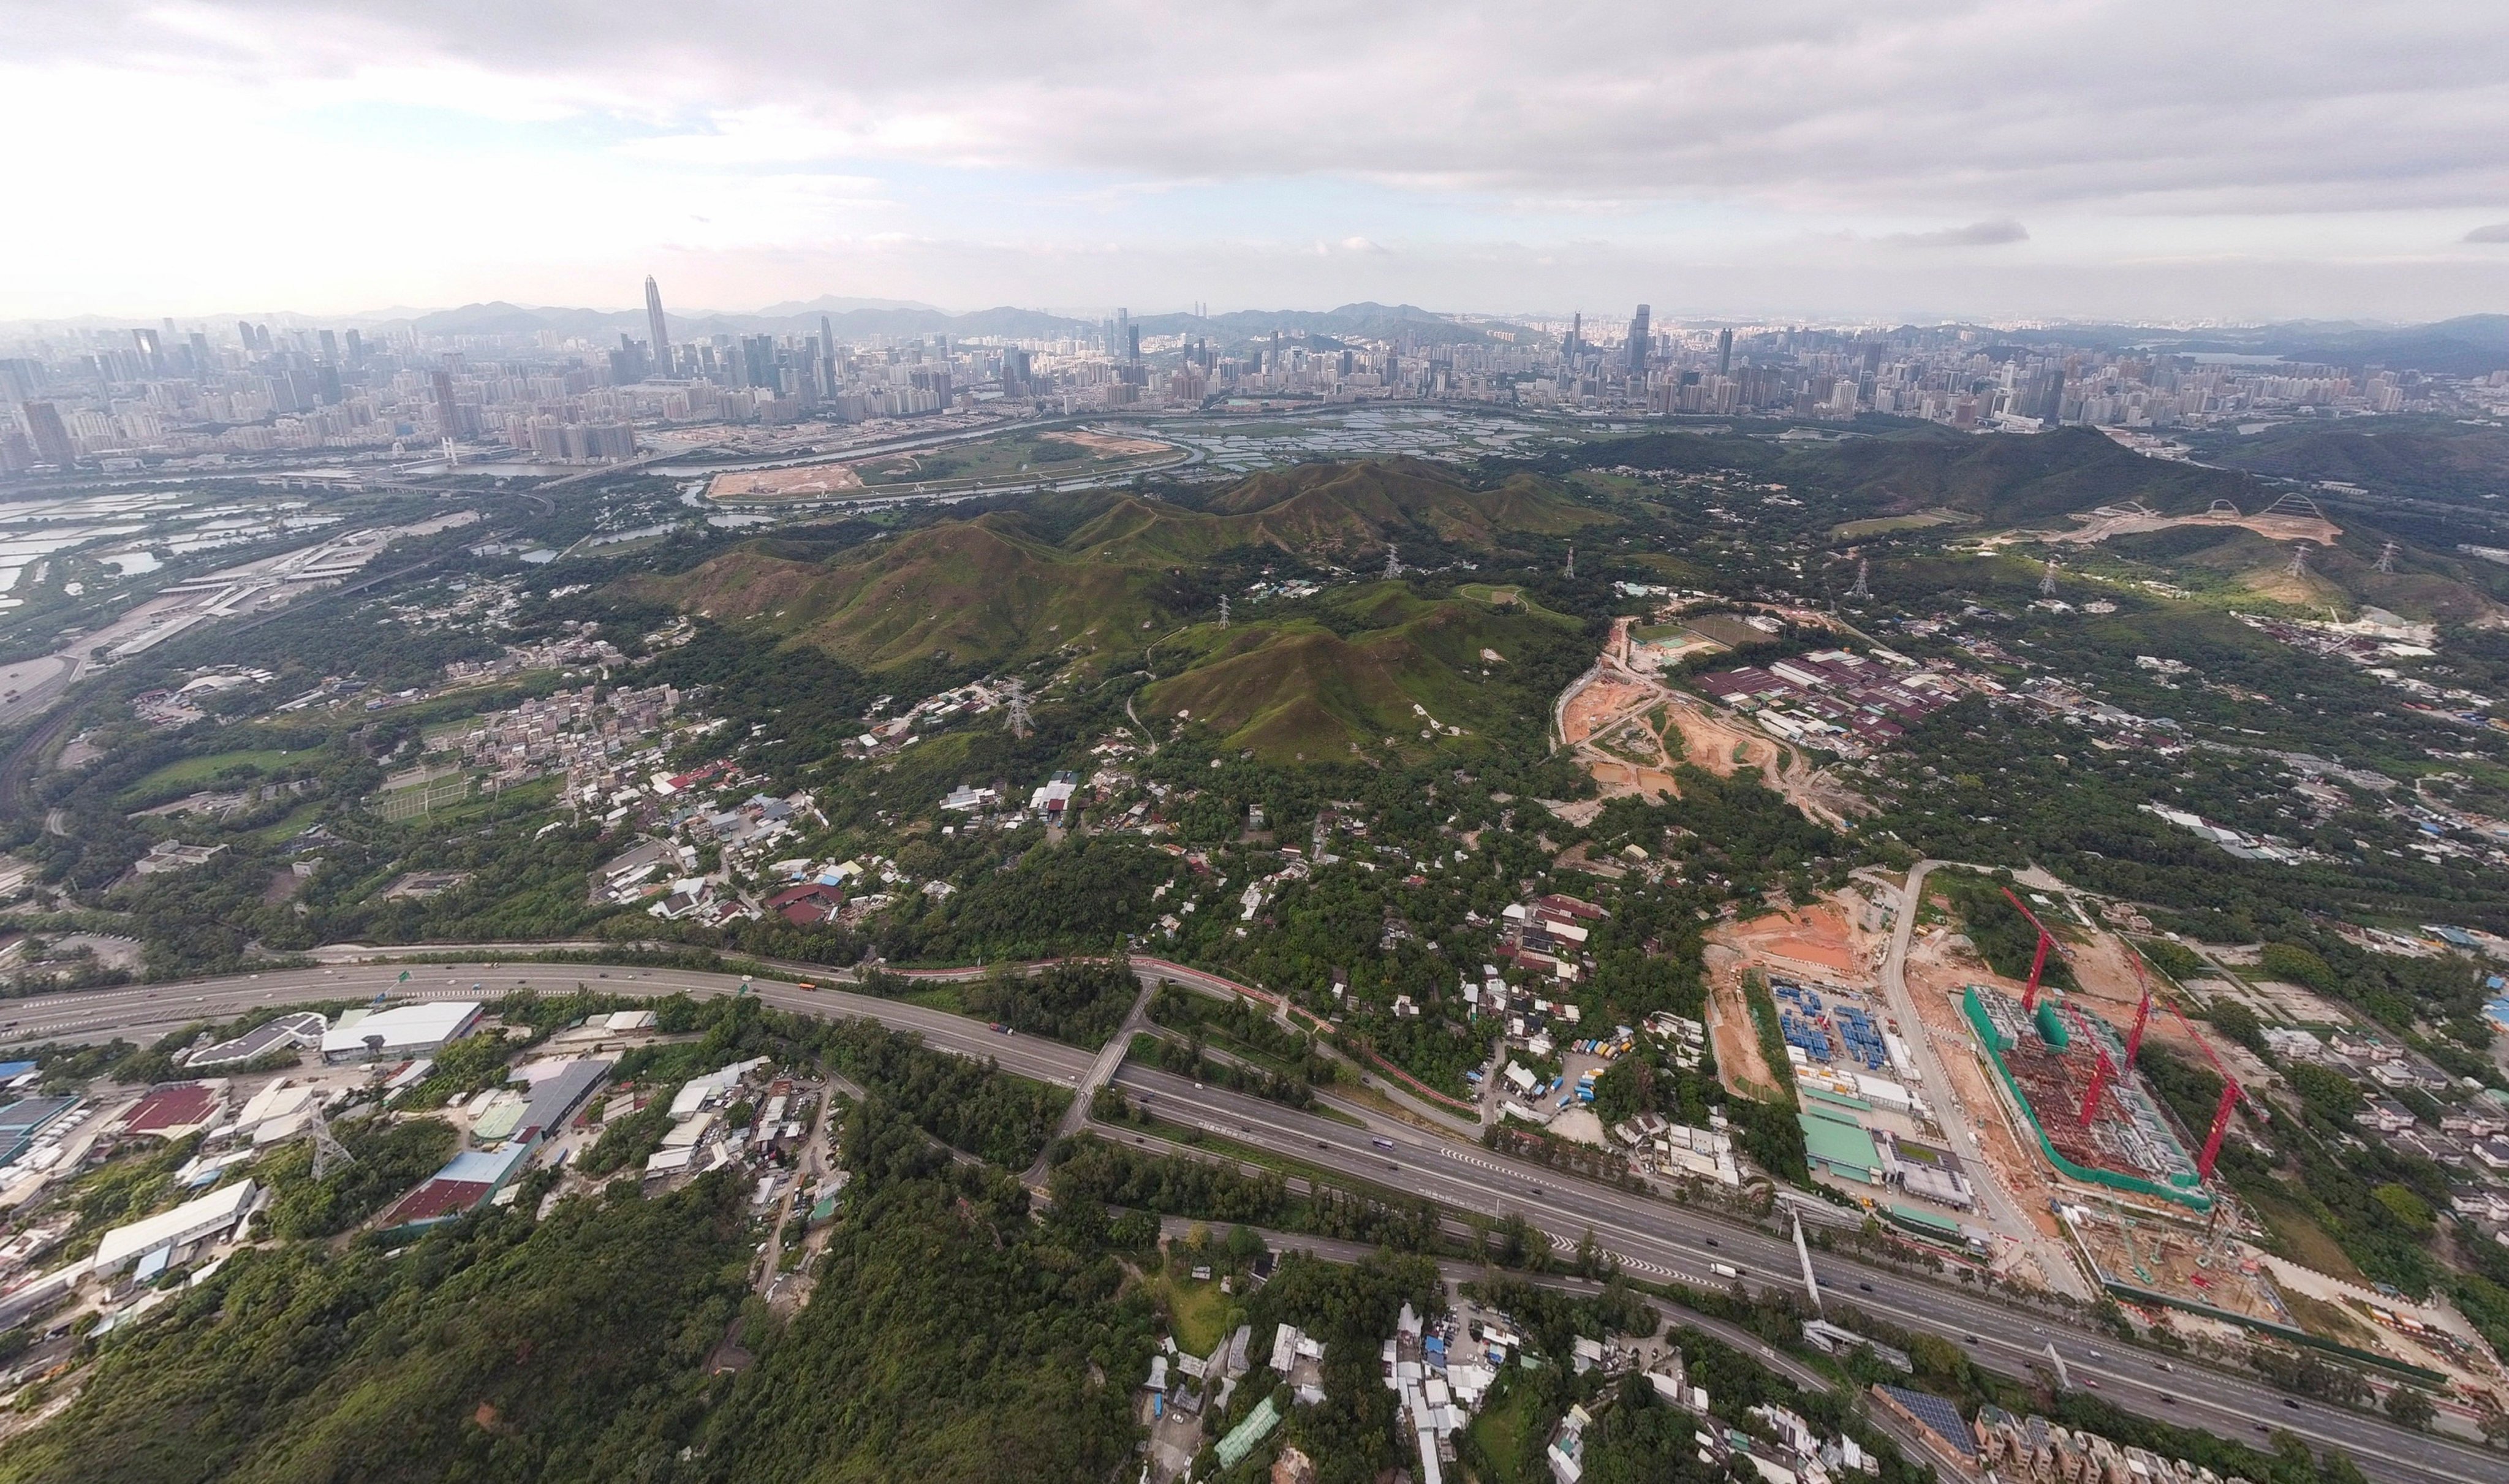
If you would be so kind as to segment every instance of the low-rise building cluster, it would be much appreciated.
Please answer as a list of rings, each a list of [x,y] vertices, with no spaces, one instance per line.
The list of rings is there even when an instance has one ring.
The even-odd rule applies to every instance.
[[[1503,908],[1494,954],[1518,969],[1564,983],[1581,983],[1591,970],[1592,959],[1587,946],[1597,923],[1608,919],[1609,911],[1594,904],[1554,892]],[[1466,984],[1466,998],[1479,1014],[1517,1014],[1512,991],[1502,994],[1502,1004],[1481,1003]],[[1489,983],[1500,983],[1494,970],[1486,972],[1482,988],[1487,994]]]
[[[575,633],[524,646],[507,645],[503,654],[494,660],[457,660],[446,663],[446,678],[459,684],[495,679],[531,671],[593,666],[610,667],[626,665],[626,656],[610,641],[597,635],[592,624],[584,624]]]
[[[2068,1428],[2034,1414],[2019,1417],[1990,1403],[1980,1408],[1972,1424],[1979,1466],[2013,1484],[2246,1484],[2237,1475],[2225,1479],[2210,1468],[2130,1445],[2120,1445],[2100,1434]]]
[[[1886,649],[1875,650],[1881,661],[1844,650],[1832,649],[1700,677],[1699,689],[1754,719],[1765,729],[1786,741],[1816,745],[1854,758],[1894,742],[1911,725],[1957,700],[1964,689],[1955,678]]]
[[[683,696],[671,686],[616,688],[604,694],[596,685],[525,701],[510,710],[481,715],[468,729],[445,740],[445,745],[467,764],[485,768],[501,782],[518,782],[559,770],[569,774],[569,796],[580,798],[615,765],[615,760],[643,750],[644,741],[665,728],[679,711]]]
[[[699,1174],[737,1163],[781,1164],[780,1156],[807,1136],[809,1127],[804,1116],[805,1094],[790,1078],[775,1074],[766,1057],[736,1061],[681,1083],[667,1111],[673,1125],[643,1169],[646,1181],[663,1181]],[[598,1112],[604,1125],[644,1107],[644,1094],[623,1090]],[[732,1116],[738,1106],[745,1116]]]

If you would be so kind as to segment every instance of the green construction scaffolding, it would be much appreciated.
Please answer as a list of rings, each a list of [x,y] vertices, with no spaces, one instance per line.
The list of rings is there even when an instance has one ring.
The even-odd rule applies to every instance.
[[[2006,1052],[2012,1049],[2012,1041],[1988,1015],[1975,985],[1964,987],[1963,1010],[2013,1102],[2028,1121],[2047,1160],[2063,1175],[2084,1183],[2166,1201],[2200,1213],[2212,1210],[2213,1198],[2198,1186],[2185,1187],[2123,1172],[2078,1166],[2060,1153],[2038,1119],[2038,1112],[2004,1061]],[[2050,1005],[2043,1001],[2038,1008],[2041,1026],[2048,1024]],[[2051,1036],[2049,1041],[2060,1050],[2067,1042]]]

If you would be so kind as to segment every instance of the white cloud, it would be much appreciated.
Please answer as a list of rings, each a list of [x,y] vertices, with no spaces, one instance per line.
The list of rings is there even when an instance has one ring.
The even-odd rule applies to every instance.
[[[1261,0],[1182,10],[1145,0],[1012,0],[918,8],[788,7],[759,19],[665,0],[404,4],[351,0],[14,0],[0,124],[21,141],[12,198],[45,212],[44,229],[0,239],[0,312],[109,302],[137,308],[201,292],[351,293],[350,303],[486,296],[660,254],[704,274],[821,272],[878,233],[964,245],[988,283],[763,281],[748,301],[835,290],[967,301],[1006,297],[1030,265],[1309,262],[1402,298],[1401,278],[1528,252],[1506,271],[1447,278],[1479,303],[1646,290],[1646,273],[1737,283],[1794,269],[1808,306],[1840,285],[1925,281],[1929,256],[1975,264],[2021,241],[2060,314],[2075,283],[2116,277],[2122,242],[2157,300],[2211,278],[2174,263],[2254,261],[2330,300],[2373,282],[2360,265],[2432,284],[2496,283],[2486,228],[2455,247],[2477,277],[2400,266],[2509,188],[2496,141],[2509,124],[2509,6],[2240,0],[2174,10],[2159,27],[2138,0],[1771,0],[1749,7]],[[1222,298],[1235,285],[1179,281],[1178,297]]]

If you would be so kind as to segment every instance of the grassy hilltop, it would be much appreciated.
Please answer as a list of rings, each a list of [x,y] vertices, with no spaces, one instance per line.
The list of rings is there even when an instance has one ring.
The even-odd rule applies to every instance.
[[[795,561],[757,547],[735,551],[645,589],[690,612],[756,627],[875,672],[937,659],[955,666],[1008,667],[1055,657],[1097,673],[1138,668],[1155,648],[1164,678],[1142,693],[1145,714],[1189,713],[1237,747],[1282,762],[1346,756],[1353,746],[1435,730],[1434,742],[1465,748],[1536,734],[1551,692],[1590,657],[1581,622],[1516,597],[1425,596],[1407,583],[1351,580],[1381,565],[1390,544],[1412,566],[1442,560],[1506,563],[1617,519],[1527,474],[1478,490],[1439,465],[1402,460],[1315,465],[1259,474],[1217,493],[1201,509],[1126,495],[1085,497],[945,521],[820,562]],[[1331,579],[1311,599],[1258,601],[1243,590],[1264,572]],[[1235,594],[1233,622],[1217,622],[1220,594]]]

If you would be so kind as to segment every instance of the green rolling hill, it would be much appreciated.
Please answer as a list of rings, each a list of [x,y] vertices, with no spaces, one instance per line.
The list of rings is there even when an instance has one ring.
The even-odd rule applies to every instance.
[[[2270,501],[2273,496],[2248,475],[2146,458],[2086,427],[2066,427],[2036,436],[1928,435],[1860,439],[1829,446],[1810,460],[1829,486],[1858,503],[1869,502],[1886,514],[1944,507],[1969,512],[1992,524],[2059,523],[2062,515],[2133,500],[2168,515],[2198,512],[2220,498],[2253,510]]]
[[[1199,626],[1175,640],[1197,651],[1184,672],[1152,684],[1140,696],[1145,713],[1188,717],[1217,734],[1224,746],[1251,750],[1270,761],[1318,761],[1374,747],[1385,739],[1466,752],[1491,746],[1539,748],[1551,696],[1591,659],[1592,644],[1578,621],[1520,603],[1499,606],[1470,598],[1422,599],[1401,583],[1381,582],[1335,590],[1320,616]]]
[[[1133,645],[1205,615],[1163,595],[1220,552],[1272,549],[1324,565],[1371,565],[1390,542],[1426,541],[1502,554],[1525,537],[1553,538],[1616,519],[1522,475],[1491,490],[1468,489],[1438,465],[1400,460],[1306,466],[1255,476],[1220,493],[1204,510],[1124,495],[942,522],[817,563],[792,561],[756,548],[733,552],[681,575],[645,584],[642,592],[717,620],[759,624],[875,670],[944,654],[953,661],[991,664],[1068,650],[1078,657]]]

